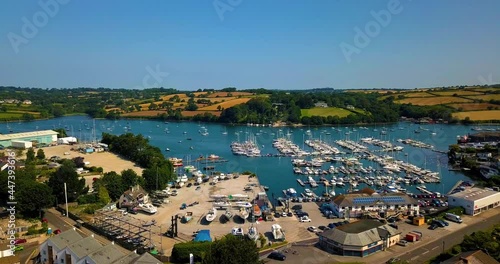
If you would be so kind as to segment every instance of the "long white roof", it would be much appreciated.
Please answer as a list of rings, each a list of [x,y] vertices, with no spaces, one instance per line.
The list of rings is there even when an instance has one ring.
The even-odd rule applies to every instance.
[[[43,130],[41,131],[24,132],[20,133],[4,134],[0,134],[0,140],[13,140],[21,138],[31,137],[42,136],[49,136],[56,135],[59,133],[58,132],[51,130]]]

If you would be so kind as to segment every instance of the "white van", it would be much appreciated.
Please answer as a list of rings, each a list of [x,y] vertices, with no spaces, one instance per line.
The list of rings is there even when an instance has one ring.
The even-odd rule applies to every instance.
[[[461,220],[460,216],[454,214],[448,213],[446,213],[445,216],[445,218],[451,221],[458,223],[462,223],[462,218]]]

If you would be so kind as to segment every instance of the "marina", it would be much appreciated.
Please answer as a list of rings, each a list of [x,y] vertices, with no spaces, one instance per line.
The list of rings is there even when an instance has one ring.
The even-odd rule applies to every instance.
[[[255,172],[261,183],[268,187],[266,193],[278,195],[288,188],[296,188],[299,194],[306,188],[310,188],[316,195],[321,196],[325,189],[319,183],[319,177],[325,177],[337,194],[345,193],[350,189],[361,189],[368,186],[377,188],[392,182],[408,192],[417,192],[416,185],[426,184],[429,190],[445,193],[459,180],[470,180],[459,171],[448,171],[446,155],[433,150],[446,150],[450,144],[456,143],[456,135],[464,135],[471,131],[469,127],[460,125],[397,123],[383,126],[361,127],[353,126],[349,127],[295,128],[282,128],[247,126],[225,126],[217,124],[200,124],[185,122],[171,122],[167,123],[143,120],[95,120],[95,133],[90,129],[77,129],[93,126],[94,120],[83,116],[73,116],[56,119],[30,122],[10,123],[8,128],[0,125],[0,131],[7,134],[9,130],[18,131],[31,131],[35,129],[54,129],[60,127],[66,127],[69,136],[75,136],[81,141],[91,141],[95,135],[99,136],[102,132],[120,134],[125,132],[138,133],[148,136],[151,143],[164,151],[164,155],[170,158],[176,167],[191,165],[201,170],[201,182],[215,182],[213,175],[243,171]],[[439,139],[430,137],[428,133],[407,133],[421,127],[438,132]],[[413,140],[408,142],[419,142],[433,146],[432,149],[415,146],[397,141],[402,138]],[[207,131],[224,131],[228,134],[212,133],[204,136],[199,133],[203,125]],[[307,180],[310,175],[319,187],[312,187]],[[176,142],[184,142],[187,137],[191,138],[188,145]],[[391,148],[403,146],[402,150]],[[379,131],[387,131],[384,136]]]

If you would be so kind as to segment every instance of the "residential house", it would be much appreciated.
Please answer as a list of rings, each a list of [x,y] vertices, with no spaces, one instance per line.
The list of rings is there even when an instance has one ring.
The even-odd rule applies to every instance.
[[[22,103],[22,104],[31,105],[32,103],[32,101],[28,100],[24,100]]]
[[[319,107],[326,108],[328,107],[327,103],[326,103],[322,101],[317,101],[319,102],[315,103],[315,107]]]
[[[149,197],[147,193],[141,186],[137,185],[132,187],[128,190],[124,192],[121,196],[118,203],[119,207],[119,208],[130,207],[134,207],[140,204],[148,203],[149,199]]]
[[[500,262],[496,261],[494,258],[480,250],[475,251],[463,252],[447,260],[441,262],[441,264],[500,264]]]
[[[355,107],[351,105],[347,105],[346,108],[346,109],[351,110],[355,110]]]

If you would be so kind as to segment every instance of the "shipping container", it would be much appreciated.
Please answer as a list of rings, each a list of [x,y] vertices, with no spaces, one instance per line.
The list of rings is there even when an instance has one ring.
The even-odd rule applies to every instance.
[[[11,143],[13,148],[19,148],[24,149],[31,148],[33,147],[33,143],[29,141],[12,141]]]
[[[408,233],[416,236],[416,240],[419,241],[421,238],[421,234],[413,232]]]
[[[414,242],[417,241],[417,236],[416,234],[412,234],[410,233],[406,235],[405,239],[410,242]]]

